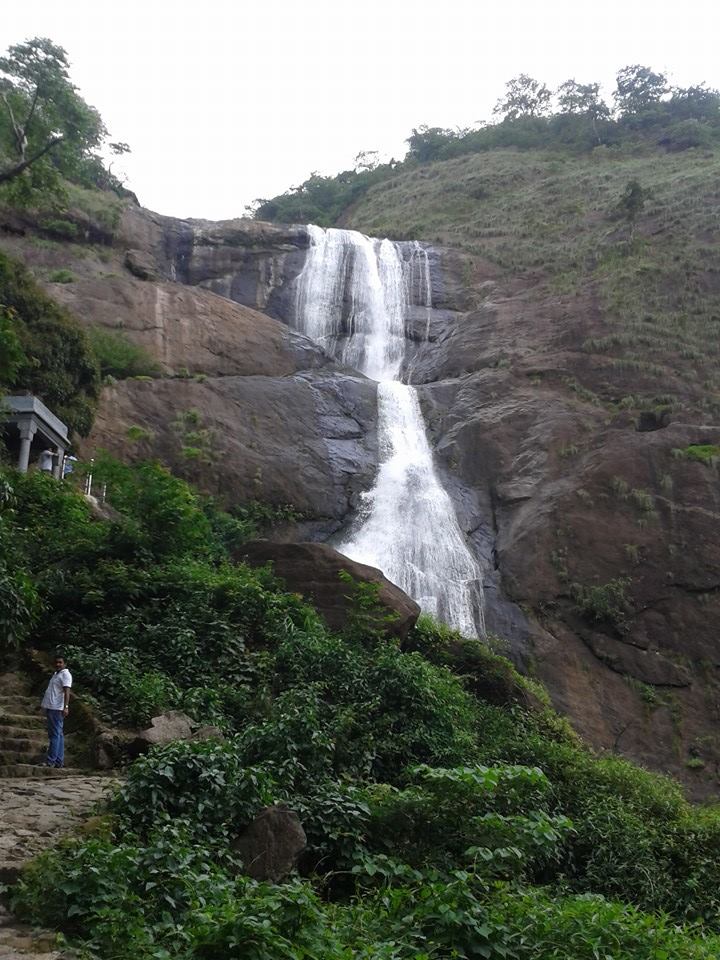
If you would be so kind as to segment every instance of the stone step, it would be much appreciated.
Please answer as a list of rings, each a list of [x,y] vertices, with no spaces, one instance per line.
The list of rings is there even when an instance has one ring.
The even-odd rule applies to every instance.
[[[57,944],[57,938],[55,934],[45,931],[36,930],[21,924],[0,928],[0,957],[25,956],[39,957],[44,956],[60,956],[55,951]],[[6,952],[11,950],[15,951],[14,954]]]
[[[31,693],[29,682],[23,677],[19,675],[10,673],[0,674],[0,695],[15,695],[26,696]]]
[[[0,779],[7,778],[14,779],[19,778],[36,779],[43,778],[66,777],[81,776],[85,777],[98,775],[97,771],[69,767],[59,768],[46,767],[39,764],[15,763],[8,765],[0,765]]]
[[[46,718],[39,714],[7,713],[0,710],[0,726],[46,727]]]
[[[0,753],[7,751],[20,751],[34,753],[47,747],[48,742],[47,737],[39,736],[34,736],[30,737],[26,736],[19,737],[15,736],[5,736],[2,730],[0,730]],[[10,728],[8,732],[15,733],[15,728]]]
[[[45,727],[36,725],[32,726],[27,726],[11,724],[0,724],[0,739],[4,737],[9,737],[29,739],[46,739],[46,734]]]
[[[29,695],[11,694],[4,694],[0,693],[0,709],[6,708],[9,705],[22,705],[31,709],[39,707],[42,698]],[[15,712],[14,710],[9,712]]]
[[[28,750],[22,749],[18,750],[8,749],[0,749],[0,767],[15,764],[32,764],[35,762],[41,762],[46,752],[47,744],[35,750]]]

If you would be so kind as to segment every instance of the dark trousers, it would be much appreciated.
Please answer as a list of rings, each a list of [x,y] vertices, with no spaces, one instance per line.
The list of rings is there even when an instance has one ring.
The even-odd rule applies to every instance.
[[[64,734],[63,730],[64,720],[64,714],[62,710],[54,710],[46,709],[49,746],[48,749],[47,764],[62,768],[64,760]]]

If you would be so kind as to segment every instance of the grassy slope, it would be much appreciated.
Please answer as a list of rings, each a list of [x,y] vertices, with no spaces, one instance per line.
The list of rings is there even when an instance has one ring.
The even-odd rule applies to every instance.
[[[453,246],[496,266],[500,277],[521,278],[534,287],[539,298],[576,296],[591,291],[608,326],[603,335],[586,340],[583,349],[608,363],[636,370],[643,376],[647,398],[678,404],[679,395],[702,415],[713,418],[720,410],[720,375],[717,362],[720,327],[720,265],[717,258],[720,154],[697,151],[629,156],[600,148],[587,156],[571,157],[540,151],[499,150],[426,165],[375,187],[345,215],[346,224],[370,234],[413,238]],[[646,207],[639,218],[634,243],[629,243],[629,229],[614,213],[625,184],[636,178],[647,193]],[[666,384],[674,377],[684,382],[682,391]]]

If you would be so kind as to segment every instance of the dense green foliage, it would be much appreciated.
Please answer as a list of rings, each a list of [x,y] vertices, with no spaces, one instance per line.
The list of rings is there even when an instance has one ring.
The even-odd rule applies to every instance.
[[[0,555],[8,558],[0,579],[0,610],[14,637],[48,648],[64,645],[83,697],[95,696],[96,709],[120,720],[142,722],[164,706],[180,706],[200,723],[217,723],[226,739],[169,744],[136,761],[94,834],[65,842],[28,869],[15,895],[16,909],[30,919],[63,930],[95,956],[121,960],[247,957],[261,960],[458,958],[689,958],[707,960],[717,955],[719,819],[689,806],[676,786],[615,757],[595,758],[508,664],[485,646],[422,618],[402,649],[373,624],[363,630],[369,598],[359,595],[360,615],[342,636],[332,634],[299,596],[284,592],[268,572],[230,563],[230,553],[245,531],[243,521],[230,517],[158,466],[127,467],[108,461],[97,466],[108,483],[116,519],[92,520],[84,500],[46,476],[6,473],[0,487]],[[287,803],[298,812],[309,839],[297,876],[278,886],[246,879],[228,842],[268,803]]]
[[[69,63],[66,52],[47,38],[35,38],[12,46],[0,60],[0,186],[4,201],[17,205],[40,202],[61,203],[66,197],[64,179],[90,186],[120,188],[120,182],[105,169],[98,151],[109,135],[97,110],[84,101],[69,77]],[[127,144],[116,143],[109,146],[116,153],[127,152]]]
[[[34,281],[29,271],[19,263],[0,253],[0,345],[10,349],[0,362],[0,386],[10,390],[29,390],[41,398],[49,408],[72,429],[84,436],[89,432],[100,387],[99,371],[88,338],[76,320],[43,292]]]
[[[305,182],[270,200],[257,200],[254,214],[257,219],[285,222],[310,222],[325,226],[334,225],[369,188],[431,162],[502,149],[550,150],[562,155],[584,153],[600,148],[631,153],[659,149],[669,152],[712,147],[720,141],[720,93],[703,85],[672,89],[664,76],[640,65],[631,65],[618,71],[613,108],[601,100],[598,83],[583,84],[571,79],[562,84],[554,94],[542,83],[524,74],[510,80],[493,113],[500,119],[494,123],[484,123],[475,128],[457,130],[423,126],[413,130],[407,141],[408,150],[403,162],[362,163],[333,177],[313,173]]]
[[[101,376],[122,379],[137,376],[157,376],[159,372],[158,365],[145,349],[127,339],[122,332],[94,326],[89,333],[89,338],[93,352],[99,365]],[[53,282],[72,282],[67,280],[56,280]]]
[[[698,461],[709,466],[716,465],[720,460],[720,446],[713,444],[693,444],[679,452],[688,459]]]

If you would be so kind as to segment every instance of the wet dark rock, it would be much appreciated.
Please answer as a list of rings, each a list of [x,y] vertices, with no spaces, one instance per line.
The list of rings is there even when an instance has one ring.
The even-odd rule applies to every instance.
[[[259,813],[242,835],[232,842],[232,848],[240,857],[243,863],[243,872],[255,880],[277,882],[288,876],[296,866],[298,858],[307,845],[307,839],[297,813],[282,804],[265,808]]]
[[[143,280],[155,280],[159,279],[159,273],[156,261],[152,255],[140,250],[134,250],[132,249],[127,251],[125,255],[124,264],[129,271],[137,278]]]
[[[319,543],[276,543],[260,540],[247,543],[238,553],[237,558],[256,566],[271,563],[275,574],[284,581],[290,590],[302,593],[318,610],[332,629],[341,631],[346,627],[353,608],[351,587],[342,581],[340,573],[344,571],[360,583],[377,584],[380,608],[376,626],[393,636],[405,637],[415,623],[420,612],[418,604],[391,582],[378,569],[351,560],[327,544]],[[393,620],[385,621],[388,614]]]
[[[642,411],[639,416],[637,427],[638,432],[647,432],[662,429],[668,426],[671,421],[671,409],[662,409],[655,411]]]

